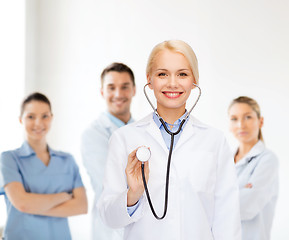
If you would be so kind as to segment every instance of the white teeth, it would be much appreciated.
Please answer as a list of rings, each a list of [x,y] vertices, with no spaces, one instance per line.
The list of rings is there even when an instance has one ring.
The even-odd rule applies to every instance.
[[[179,95],[179,93],[167,93],[165,94],[171,97],[175,97]]]

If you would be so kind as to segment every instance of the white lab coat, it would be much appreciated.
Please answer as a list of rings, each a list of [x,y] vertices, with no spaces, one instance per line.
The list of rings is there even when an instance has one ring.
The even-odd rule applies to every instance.
[[[163,139],[160,131],[153,120],[152,113],[146,118],[115,131],[111,137],[104,181],[104,190],[98,203],[98,207],[102,218],[107,225],[114,228],[125,227],[124,239],[131,240],[193,240],[241,240],[241,234],[238,187],[232,154],[222,133],[203,124],[191,116],[184,128],[173,152],[171,166],[169,188],[169,199],[167,216],[162,220],[156,220],[151,212],[145,194],[141,197],[139,206],[130,218],[127,209],[127,185],[125,171],[128,154],[138,147],[144,145],[150,147],[152,155],[149,161],[149,175],[148,186],[154,207],[158,215],[162,215],[163,211],[168,150]]]
[[[275,209],[278,193],[278,160],[274,153],[267,149],[262,141],[259,141],[250,151],[249,153],[236,163],[236,168],[238,177],[240,193],[240,207],[242,226],[242,236],[243,240],[269,240]],[[244,188],[247,183],[251,183],[254,186],[251,188]]]
[[[91,184],[94,192],[94,199],[92,211],[91,232],[91,239],[98,240],[119,240],[123,239],[123,229],[113,229],[106,226],[101,220],[98,212],[96,206],[98,200],[101,194],[102,190],[102,186],[107,155],[108,149],[108,142],[111,135],[118,128],[109,118],[106,113],[102,113],[97,120],[94,121],[84,132],[82,136],[81,149],[83,163],[91,180]]]

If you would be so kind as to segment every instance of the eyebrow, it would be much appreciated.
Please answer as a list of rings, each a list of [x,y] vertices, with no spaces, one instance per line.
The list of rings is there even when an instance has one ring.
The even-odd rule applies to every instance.
[[[250,112],[246,112],[241,115],[243,115],[252,114],[253,112],[254,111]],[[237,116],[239,114],[233,114],[230,116]]]
[[[36,115],[37,113],[32,112],[28,112],[27,115]],[[45,112],[39,114],[46,114],[51,112],[49,111],[47,111]]]
[[[125,85],[130,85],[132,83],[130,82],[126,82],[121,84],[122,86]],[[114,83],[111,83],[107,84],[107,86],[115,86],[115,84]]]
[[[190,71],[190,69],[178,69],[180,70],[176,70],[179,71]],[[156,71],[169,71],[166,69],[156,69]]]

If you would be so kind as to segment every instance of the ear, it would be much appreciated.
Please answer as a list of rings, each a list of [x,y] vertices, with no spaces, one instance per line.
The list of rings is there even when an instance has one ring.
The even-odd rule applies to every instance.
[[[150,85],[148,85],[150,89],[153,89],[152,84],[152,80],[150,75],[148,73],[147,78],[147,83]]]
[[[133,89],[133,96],[135,96],[136,92],[136,86],[134,84]]]
[[[193,76],[193,83],[197,85],[194,75]],[[192,89],[196,88],[196,86],[194,85],[192,85]]]
[[[22,119],[20,116],[19,119],[20,124],[23,124]]]
[[[259,128],[260,126],[260,130],[263,126],[264,124],[264,118],[262,117],[261,116],[259,120],[260,124]]]
[[[102,96],[103,97],[104,97],[103,88],[104,87],[101,87],[100,92]]]

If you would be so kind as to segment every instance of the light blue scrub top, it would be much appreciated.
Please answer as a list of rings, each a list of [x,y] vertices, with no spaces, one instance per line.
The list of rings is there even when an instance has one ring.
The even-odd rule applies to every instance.
[[[37,157],[34,151],[26,141],[21,147],[12,151],[2,152],[0,160],[0,188],[11,182],[18,182],[22,183],[27,193],[28,192],[43,194],[47,194],[65,192],[71,193],[74,188],[84,187],[80,176],[78,167],[70,154],[58,151],[55,151],[48,147],[50,158],[49,166],[44,165],[42,161]],[[5,195],[5,199],[7,207],[7,219],[4,234],[4,240],[70,240],[71,237],[67,218],[34,215],[21,212],[16,209]]]

